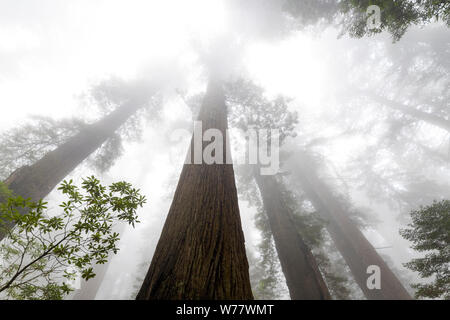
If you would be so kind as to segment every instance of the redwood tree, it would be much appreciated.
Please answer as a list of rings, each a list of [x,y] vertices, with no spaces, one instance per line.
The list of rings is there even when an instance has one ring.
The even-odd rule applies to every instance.
[[[260,192],[265,213],[268,218],[268,222],[274,241],[276,250],[291,298],[296,300],[331,299],[329,291],[321,274],[314,256],[292,220],[293,213],[283,198],[279,182],[274,175],[260,175],[261,166],[257,165],[253,167],[250,173],[255,181]],[[241,79],[227,85],[227,98],[233,108],[232,125],[247,132],[250,126],[257,129],[277,129],[280,134],[279,143],[283,143],[285,138],[293,134],[294,128],[297,121],[297,114],[289,111],[286,97],[279,96],[272,101],[264,97],[264,90],[248,80]],[[254,143],[263,143],[259,137]]]
[[[203,160],[201,164],[184,164],[175,194],[150,266],[136,299],[252,299],[244,239],[240,218],[233,166],[232,164],[206,164]],[[203,131],[213,128],[220,130],[224,135],[227,128],[227,110],[222,85],[219,81],[210,81],[197,119],[202,122]],[[225,159],[228,141],[222,145]],[[194,137],[189,152],[191,156],[194,149]]]
[[[291,299],[298,300],[326,300],[331,299],[330,294],[313,255],[310,249],[304,241],[296,228],[289,208],[284,202],[278,182],[275,176],[263,176],[256,172],[254,176],[262,196],[265,211],[268,217],[270,228],[272,232],[276,248],[282,269],[285,276]]]
[[[319,178],[313,161],[307,153],[303,151],[298,151],[294,163],[290,165],[294,179],[298,179],[303,187],[305,193],[318,212],[326,222],[327,229],[335,244],[338,249],[347,263],[356,281],[368,299],[376,299],[380,300],[393,299],[397,300],[402,299],[411,299],[411,297],[399,280],[352,220],[348,216],[338,199],[333,194],[327,185],[322,181]],[[367,268],[372,265],[379,266],[381,275],[381,289],[369,289],[367,285],[367,280],[370,275],[367,272]]]
[[[54,188],[61,181],[90,155],[99,148],[105,142],[114,135],[115,131],[131,117],[137,110],[145,105],[145,101],[141,99],[130,99],[107,116],[95,123],[84,127],[80,132],[52,151],[48,152],[45,156],[31,165],[22,167],[13,172],[4,182],[5,184],[14,194],[37,201],[46,197]],[[4,236],[3,232],[0,231],[0,241]]]

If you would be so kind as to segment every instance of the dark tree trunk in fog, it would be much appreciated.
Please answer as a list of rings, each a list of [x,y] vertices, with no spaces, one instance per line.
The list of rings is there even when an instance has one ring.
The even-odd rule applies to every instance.
[[[413,107],[407,106],[401,103],[391,100],[375,94],[369,93],[370,97],[381,104],[386,106],[394,110],[398,110],[404,114],[414,118],[428,123],[438,127],[450,133],[450,120],[437,116],[431,113],[425,112],[417,109]]]
[[[67,175],[87,158],[92,153],[100,147],[139,107],[139,105],[130,103],[122,106],[98,122],[85,127],[82,131],[54,150],[48,153],[41,159],[32,165],[20,168],[13,173],[5,182],[14,193],[37,200],[41,199],[48,195],[56,185],[64,179]]]
[[[80,289],[76,290],[75,294],[73,296],[72,300],[94,300],[103,281],[105,277],[111,262],[110,258],[106,263],[102,264],[95,264],[91,267],[93,267],[93,272],[97,275],[93,278],[92,278],[87,281],[81,278],[81,284]],[[117,232],[118,234],[122,234],[125,228],[125,224],[121,223],[114,227],[114,232]]]
[[[368,299],[411,299],[411,297],[402,284],[366,238],[351,219],[347,215],[339,200],[335,197],[327,185],[319,180],[313,160],[305,153],[300,151],[295,158],[301,160],[292,166],[292,170],[295,179],[298,179],[302,185],[307,198],[311,201],[315,208],[326,222],[326,226],[336,246],[347,263],[356,281]],[[372,265],[379,266],[381,274],[381,289],[369,289],[367,285],[367,280],[370,274],[367,274],[367,267]]]
[[[149,269],[136,299],[252,299],[247,259],[245,251],[243,231],[241,225],[233,166],[229,164],[205,164],[184,164],[172,204],[167,217]],[[214,127],[224,134],[227,126],[227,112],[222,89],[220,82],[210,82],[198,118],[202,123],[203,131]],[[191,155],[195,145],[192,139],[190,151]],[[225,142],[222,149],[226,149]]]
[[[123,105],[101,120],[91,125],[86,126],[83,130],[63,144],[47,154],[32,165],[19,168],[6,179],[5,183],[12,192],[25,198],[30,198],[35,201],[45,198],[55,187],[59,183],[91,154],[96,150],[124,123],[142,106],[142,103],[132,102]],[[0,233],[0,240],[4,238],[4,234]]]
[[[81,278],[81,284],[80,288],[75,293],[72,300],[94,300],[107,272],[110,260],[104,264],[97,264],[93,267],[93,271],[96,275],[95,277],[90,279],[87,281]]]
[[[328,289],[324,281],[317,265],[316,261],[309,248],[303,240],[295,227],[291,217],[292,214],[284,202],[278,182],[274,176],[261,176],[259,172],[255,172],[254,176],[261,194],[265,211],[268,216],[269,223],[283,272],[285,276],[291,299],[296,300],[326,300],[331,299]]]

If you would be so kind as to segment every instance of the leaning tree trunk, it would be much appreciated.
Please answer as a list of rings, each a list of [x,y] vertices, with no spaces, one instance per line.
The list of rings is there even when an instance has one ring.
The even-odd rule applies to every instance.
[[[399,280],[380,256],[371,244],[348,216],[345,211],[340,202],[333,194],[327,185],[321,181],[318,177],[314,163],[305,152],[299,151],[295,161],[290,167],[295,179],[298,179],[302,185],[307,198],[311,201],[315,208],[326,222],[326,226],[336,246],[342,255],[349,267],[356,281],[368,299],[386,300],[389,299],[411,299],[411,297]],[[367,280],[370,275],[367,272],[367,268],[372,265],[379,266],[381,274],[381,289],[369,289],[367,285]]]
[[[205,164],[202,160],[202,164],[184,164],[175,194],[150,266],[136,299],[252,299],[247,259],[245,251],[244,238],[240,218],[234,173],[232,164]],[[227,128],[227,112],[221,83],[210,81],[198,118],[202,123],[203,131],[212,128],[220,130],[224,136]],[[227,151],[227,140],[223,145],[223,156]],[[194,150],[194,136],[189,154]]]
[[[291,299],[296,300],[326,300],[331,299],[328,289],[322,277],[315,259],[310,250],[297,231],[291,218],[292,213],[283,200],[280,188],[279,183],[274,176],[263,176],[255,171],[254,176],[260,191],[263,201],[264,209],[268,217],[270,227],[274,240],[282,270],[285,276]]]
[[[438,127],[450,133],[450,120],[441,117],[434,114],[422,111],[416,108],[407,106],[403,104],[386,98],[376,94],[369,92],[364,93],[371,97],[375,101],[394,110],[399,111],[406,115],[433,125]]]
[[[19,195],[25,198],[30,198],[35,201],[45,198],[54,188],[60,182],[73,170],[104,143],[123,124],[144,104],[136,101],[131,101],[123,105],[101,120],[84,128],[77,134],[61,145],[30,166],[25,166],[20,168],[11,174],[4,182],[15,195]],[[6,235],[2,232],[0,232],[0,241]]]

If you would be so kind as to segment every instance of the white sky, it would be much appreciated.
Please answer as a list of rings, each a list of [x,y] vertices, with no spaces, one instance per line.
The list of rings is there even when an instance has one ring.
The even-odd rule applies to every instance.
[[[185,54],[186,46],[191,39],[199,37],[203,39],[213,36],[223,28],[224,13],[221,9],[221,1],[207,0],[179,1],[172,0],[158,1],[143,1],[87,0],[75,1],[5,1],[1,0],[0,5],[0,104],[9,116],[0,118],[0,126],[9,125],[26,114],[35,113],[53,115],[58,117],[72,114],[78,103],[76,96],[88,89],[91,83],[113,75],[127,79],[135,77],[145,65],[159,60],[182,56],[189,59],[189,55]]]
[[[77,96],[85,91],[94,83],[112,75],[127,79],[139,76],[145,66],[173,57],[188,63],[194,59],[191,44],[199,42],[203,44],[227,31],[227,12],[221,0],[203,0],[183,1],[179,0],[151,1],[86,0],[76,1],[15,1],[1,0],[0,5],[0,104],[2,109],[7,111],[8,117],[0,118],[0,126],[11,126],[16,120],[35,113],[60,117],[72,114],[79,104]],[[309,104],[314,103],[323,88],[324,71],[312,39],[299,35],[274,46],[269,43],[253,43],[245,51],[242,58],[250,74],[273,92],[296,96],[300,94]]]

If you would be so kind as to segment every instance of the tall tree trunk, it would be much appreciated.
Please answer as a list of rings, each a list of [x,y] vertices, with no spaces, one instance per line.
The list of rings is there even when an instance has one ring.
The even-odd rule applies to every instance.
[[[259,172],[255,172],[254,177],[261,194],[265,211],[268,216],[269,223],[282,269],[285,276],[291,299],[296,300],[326,300],[331,299],[329,292],[320,272],[315,259],[310,250],[297,231],[291,218],[292,213],[283,200],[282,194],[278,182],[274,176],[261,176]]]
[[[353,221],[349,218],[341,204],[332,193],[328,186],[319,179],[313,160],[304,151],[299,151],[295,157],[295,163],[289,166],[295,178],[300,181],[307,196],[326,223],[327,228],[336,246],[347,263],[356,281],[368,299],[376,299],[380,300],[395,299],[410,299],[412,298],[395,275],[358,228]],[[367,274],[367,268],[372,265],[379,266],[381,274],[381,289],[369,289],[367,285],[367,280],[370,274]]]
[[[81,285],[79,289],[74,293],[72,300],[94,300],[103,281],[105,277],[111,262],[110,258],[106,263],[102,264],[93,264],[93,272],[97,275],[93,278],[86,281],[83,279],[81,279]],[[120,223],[113,228],[113,231],[121,235],[125,230],[126,224]]]
[[[12,192],[25,198],[30,198],[35,201],[45,198],[52,190],[59,183],[91,154],[96,150],[123,124],[141,107],[143,106],[143,102],[131,101],[123,105],[101,120],[93,124],[86,126],[83,130],[30,166],[25,166],[20,168],[11,174],[4,182]],[[0,231],[0,241],[6,235]]]
[[[184,164],[175,194],[150,266],[136,299],[252,299],[244,239],[240,218],[234,173],[232,164],[205,164],[202,160],[202,164]],[[198,118],[202,123],[203,131],[212,128],[220,130],[224,136],[227,128],[227,113],[223,90],[220,82],[210,81]],[[194,149],[194,136],[192,137],[190,155]],[[223,146],[224,156],[227,151],[227,141]]]
[[[414,118],[428,123],[438,127],[450,133],[450,120],[434,115],[434,114],[422,111],[410,106],[407,106],[401,103],[391,100],[370,92],[366,92],[365,94],[369,95],[373,100],[394,110],[400,111],[404,114]]]
[[[93,272],[97,275],[93,278],[88,280],[81,279],[81,284],[80,288],[75,293],[72,300],[94,300],[101,285],[104,279],[109,266],[110,260],[104,264],[97,264],[93,266]]]

